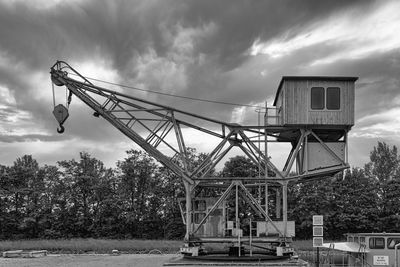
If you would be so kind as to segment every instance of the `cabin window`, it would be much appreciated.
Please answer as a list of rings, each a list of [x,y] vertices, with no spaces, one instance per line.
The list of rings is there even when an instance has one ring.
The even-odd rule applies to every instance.
[[[326,108],[329,110],[339,110],[340,108],[340,88],[338,87],[328,87],[326,91]]]
[[[348,237],[348,242],[353,242],[353,237],[351,236]]]
[[[359,242],[359,238],[358,237],[354,237],[354,242],[357,243]]]
[[[365,237],[361,237],[359,238],[360,244],[365,244]]]
[[[369,239],[369,248],[372,249],[384,249],[385,247],[385,240],[384,238],[376,237],[372,237],[370,238]]]
[[[396,244],[399,244],[400,242],[400,238],[388,238],[387,245],[388,249],[394,249]]]
[[[324,88],[322,87],[312,87],[311,90],[311,109],[318,110],[323,110],[325,106],[325,95]]]

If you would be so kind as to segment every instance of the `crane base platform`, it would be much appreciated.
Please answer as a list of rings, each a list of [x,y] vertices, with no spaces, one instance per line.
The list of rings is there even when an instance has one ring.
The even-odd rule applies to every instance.
[[[244,267],[257,266],[273,267],[271,266],[288,267],[309,267],[310,265],[306,261],[299,259],[293,260],[288,258],[284,259],[280,258],[263,255],[249,256],[238,257],[224,256],[208,256],[191,257],[189,258],[182,255],[171,259],[163,264],[163,266],[181,266],[183,267],[188,266],[192,267],[201,266],[240,266]]]

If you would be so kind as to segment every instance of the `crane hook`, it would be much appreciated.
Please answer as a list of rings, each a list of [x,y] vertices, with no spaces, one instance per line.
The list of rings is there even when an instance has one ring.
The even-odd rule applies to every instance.
[[[62,124],[58,125],[61,127],[59,128],[57,128],[57,132],[60,134],[62,134],[65,130],[64,126]]]

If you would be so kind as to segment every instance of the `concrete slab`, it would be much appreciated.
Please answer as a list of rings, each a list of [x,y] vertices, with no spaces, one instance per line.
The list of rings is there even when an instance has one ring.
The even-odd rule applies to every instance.
[[[3,252],[3,257],[6,258],[33,258],[47,256],[47,250],[40,250],[28,251],[18,250],[14,250],[12,251],[7,251]]]

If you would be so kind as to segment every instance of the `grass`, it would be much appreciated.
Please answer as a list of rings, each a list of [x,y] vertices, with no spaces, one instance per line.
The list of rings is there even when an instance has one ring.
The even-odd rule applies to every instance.
[[[87,239],[75,238],[77,239],[53,239],[49,240],[45,239],[23,240],[5,241],[0,241],[0,252],[10,250],[46,250],[52,253],[72,253],[76,254],[91,253],[103,254],[110,253],[115,249],[123,253],[147,253],[155,249],[160,251],[163,253],[176,253],[183,244],[183,242],[179,240],[139,240],[95,239],[91,238]],[[293,242],[293,247],[298,251],[313,251],[312,240],[298,240]]]
[[[110,253],[115,249],[123,253],[147,253],[155,249],[159,250],[163,253],[176,253],[182,244],[182,241],[164,240],[127,240],[105,239],[83,239],[77,238],[75,239],[63,239],[45,240],[46,239],[33,240],[0,241],[0,251],[15,250],[47,250],[51,253],[75,253],[79,254],[86,253],[98,253],[96,254]]]

